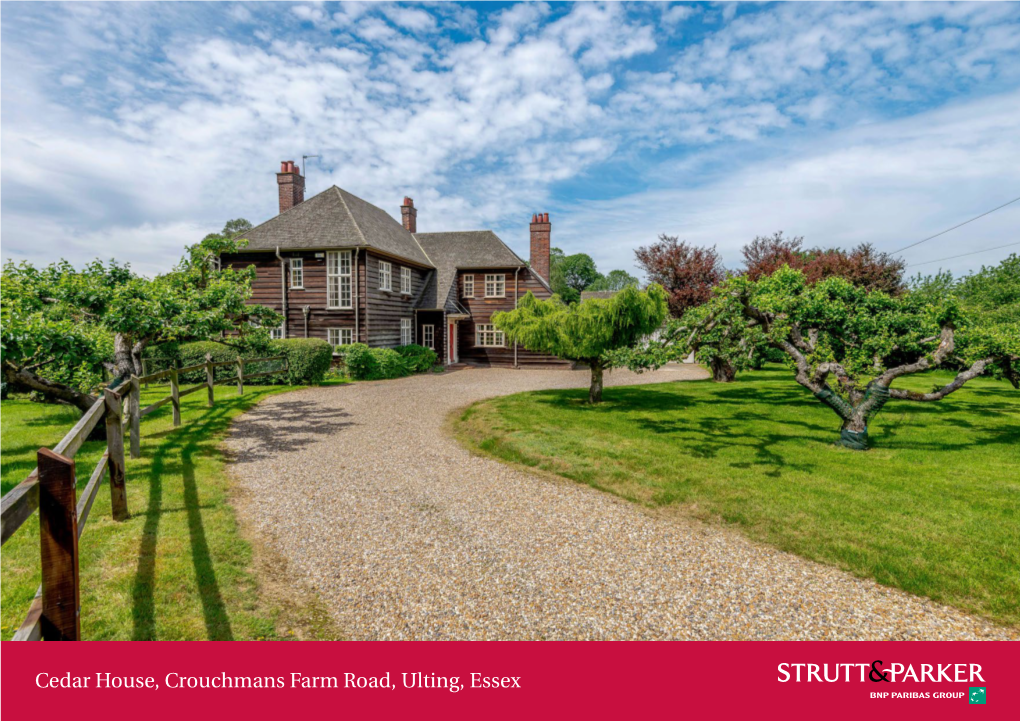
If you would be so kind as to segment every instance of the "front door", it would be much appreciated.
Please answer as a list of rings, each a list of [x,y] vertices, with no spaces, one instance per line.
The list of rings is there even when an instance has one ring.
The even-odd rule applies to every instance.
[[[450,320],[447,337],[448,343],[448,363],[453,364],[459,361],[457,337],[457,331],[458,323],[454,320]]]

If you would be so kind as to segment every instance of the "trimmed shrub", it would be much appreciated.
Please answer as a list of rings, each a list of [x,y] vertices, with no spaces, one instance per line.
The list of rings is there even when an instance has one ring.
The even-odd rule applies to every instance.
[[[342,357],[346,373],[351,378],[357,380],[379,380],[403,377],[412,374],[412,366],[401,354],[394,350],[381,348],[369,348],[367,345],[360,343],[341,346],[338,350]]]
[[[377,369],[377,379],[387,379],[403,377],[411,374],[412,370],[410,364],[396,351],[392,349],[380,348],[370,349],[370,353],[374,356]]]
[[[412,372],[418,373],[425,372],[429,370],[438,363],[439,358],[436,352],[431,349],[415,344],[396,347],[396,352],[404,358]]]
[[[329,343],[321,339],[287,339],[271,341],[271,355],[287,355],[289,371],[284,381],[282,374],[279,382],[285,382],[291,385],[299,385],[318,384],[324,379],[331,366],[333,349]]]
[[[360,343],[355,343],[338,347],[337,352],[341,358],[346,374],[356,380],[366,379],[375,374],[377,370],[375,360],[366,344]]]

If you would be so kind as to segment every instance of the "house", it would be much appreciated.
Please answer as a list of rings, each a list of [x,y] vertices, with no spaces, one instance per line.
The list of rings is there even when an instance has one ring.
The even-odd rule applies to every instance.
[[[356,342],[387,348],[414,343],[435,349],[444,364],[466,363],[485,366],[570,368],[572,363],[511,345],[490,321],[493,312],[511,310],[528,291],[540,298],[550,298],[549,276],[551,224],[547,213],[532,216],[530,264],[525,262],[491,230],[422,233],[417,230],[417,211],[411,198],[405,197],[401,206],[401,223],[377,207],[336,186],[304,200],[304,178],[293,161],[284,161],[277,176],[280,214],[245,233],[248,244],[243,252],[222,256],[223,265],[257,268],[251,301],[275,309],[285,317],[282,326],[271,333],[278,338],[323,338],[336,347]]]

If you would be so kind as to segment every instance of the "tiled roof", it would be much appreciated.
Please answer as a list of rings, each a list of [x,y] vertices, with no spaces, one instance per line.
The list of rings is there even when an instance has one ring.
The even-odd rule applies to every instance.
[[[414,236],[437,268],[435,290],[422,296],[418,308],[442,308],[451,313],[467,313],[457,301],[456,278],[457,269],[519,267],[526,263],[518,256],[491,230],[452,232],[418,233]]]
[[[363,246],[431,268],[432,264],[413,235],[385,211],[333,185],[328,189],[254,228],[243,236],[249,240],[248,249],[257,250],[339,248]]]
[[[619,291],[581,291],[580,298],[582,301],[590,299],[608,299],[613,297]]]

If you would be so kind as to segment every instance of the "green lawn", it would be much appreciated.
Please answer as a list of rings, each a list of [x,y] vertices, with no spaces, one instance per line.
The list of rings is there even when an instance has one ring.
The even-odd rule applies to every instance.
[[[526,393],[480,402],[454,420],[459,437],[471,447],[504,460],[546,470],[641,503],[736,526],[748,536],[816,560],[1013,625],[1020,625],[1020,393],[1005,384],[979,378],[942,402],[929,405],[891,400],[869,429],[874,449],[863,453],[837,447],[838,418],[793,381],[789,370],[773,368],[741,375],[734,385],[699,381],[605,389],[605,402],[595,408],[584,403],[586,389]],[[931,388],[935,374],[911,379],[899,387]]]
[[[216,388],[216,405],[207,409],[204,390],[182,399],[182,425],[174,430],[169,404],[142,420],[141,459],[127,461],[127,494],[130,519],[120,524],[111,519],[109,486],[104,480],[80,543],[82,604],[81,623],[83,639],[148,640],[252,639],[289,637],[296,627],[299,634],[331,634],[320,608],[295,590],[293,598],[265,591],[272,574],[256,572],[253,548],[241,535],[230,499],[225,457],[218,448],[233,418],[269,395],[293,389],[286,387],[247,387],[240,397],[232,385]],[[78,412],[68,407],[11,400],[2,402],[2,487],[4,494],[34,469],[37,448],[55,445],[78,419]],[[22,621],[40,581],[38,524],[36,515],[2,547],[2,638],[9,639]],[[75,457],[80,492],[106,446],[101,442],[88,442]],[[142,394],[143,407],[168,393],[168,386],[153,386]],[[260,555],[260,568],[277,563],[278,558],[267,561]]]

